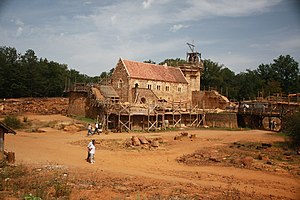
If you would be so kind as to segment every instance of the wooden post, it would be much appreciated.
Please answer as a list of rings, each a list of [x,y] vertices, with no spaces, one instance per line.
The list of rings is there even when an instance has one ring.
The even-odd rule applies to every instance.
[[[13,152],[8,152],[7,157],[8,164],[9,163],[15,163],[15,153]]]

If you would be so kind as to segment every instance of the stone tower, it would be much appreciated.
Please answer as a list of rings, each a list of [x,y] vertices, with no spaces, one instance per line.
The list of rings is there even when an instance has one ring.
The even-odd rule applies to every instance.
[[[200,80],[201,72],[204,68],[203,62],[201,59],[201,54],[196,51],[195,53],[194,49],[194,45],[187,43],[191,50],[191,52],[187,52],[186,58],[187,64],[180,66],[180,68],[187,80],[189,84],[189,92],[191,93],[194,91],[200,91]]]

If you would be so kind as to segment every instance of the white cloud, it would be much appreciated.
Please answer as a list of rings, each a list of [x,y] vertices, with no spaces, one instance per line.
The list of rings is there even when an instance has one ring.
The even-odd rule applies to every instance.
[[[183,28],[187,28],[189,26],[185,26],[181,24],[177,24],[173,25],[170,29],[171,32],[176,32]]]
[[[153,0],[145,0],[143,3],[143,7],[146,9],[150,7],[153,2]]]
[[[23,28],[22,27],[18,27],[17,32],[16,30],[16,35],[17,37],[21,36],[23,32]]]
[[[250,15],[254,13],[258,13],[267,12],[273,6],[279,3],[282,0],[272,0],[274,1],[266,0],[251,0],[253,1],[245,0],[238,0],[240,1],[232,0],[221,1],[201,0],[202,1],[196,0],[188,1],[186,9],[182,9],[177,15],[177,20],[184,20],[182,19],[191,20],[195,20],[201,18],[207,18],[217,16],[235,17],[240,16],[245,16]]]
[[[15,24],[19,26],[25,25],[24,24],[20,19],[16,19],[15,21],[14,19]]]

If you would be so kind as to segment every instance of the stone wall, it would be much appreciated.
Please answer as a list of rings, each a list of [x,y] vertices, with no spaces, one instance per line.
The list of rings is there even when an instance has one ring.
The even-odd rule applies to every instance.
[[[115,68],[111,79],[112,86],[118,94],[120,98],[121,101],[126,102],[131,102],[131,92],[129,92],[132,87],[135,87],[131,85],[129,85],[129,81],[128,74],[121,60],[122,59],[120,59]]]
[[[136,79],[132,79],[128,82],[132,89],[137,83],[139,88],[151,89],[156,96],[160,99],[164,99],[171,102],[172,101],[190,101],[191,99],[191,94],[188,93],[188,84],[179,83],[175,83],[159,81],[149,80]],[[132,98],[134,102],[134,97],[132,97]]]
[[[68,115],[86,116],[86,109],[87,93],[85,92],[70,92],[69,95],[69,102]]]
[[[226,109],[230,104],[229,100],[224,96],[215,91],[211,90],[212,91],[193,91],[192,94],[192,102],[193,106],[198,105],[198,108],[205,109],[215,109],[217,108],[222,109]]]
[[[236,113],[227,113],[223,112],[225,113],[206,113],[205,116],[205,121],[204,125],[206,125],[210,127],[214,127],[231,128],[238,128],[237,115]]]
[[[150,104],[154,104],[158,101],[158,97],[154,94],[152,90],[144,88],[133,88],[132,91],[133,102],[140,103]],[[136,98],[136,94],[137,92],[137,96]]]

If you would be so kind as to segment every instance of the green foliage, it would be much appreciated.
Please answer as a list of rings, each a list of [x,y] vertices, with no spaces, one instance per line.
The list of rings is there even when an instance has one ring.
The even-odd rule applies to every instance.
[[[53,181],[54,191],[55,189],[55,195],[54,193],[55,198],[65,197],[69,197],[71,193],[71,188],[67,183],[65,180],[61,180],[57,179]]]
[[[22,124],[20,120],[21,119],[16,118],[18,117],[13,116],[9,116],[11,115],[5,117],[3,122],[5,122],[3,123],[9,127],[14,128],[12,129],[17,129],[22,128]]]
[[[290,116],[286,116],[283,121],[284,121],[282,129],[282,131],[288,135],[291,139],[292,143],[297,147],[300,147],[300,112],[295,112],[294,114]]]
[[[185,64],[187,64],[187,60],[186,62],[185,60],[178,58],[174,59],[166,59],[158,64],[161,65],[167,64],[169,66],[181,66]]]
[[[53,97],[62,96],[66,85],[69,85],[80,82],[85,83],[97,82],[99,78],[95,77],[92,78],[80,73],[74,69],[68,70],[67,66],[66,64],[62,64],[42,58],[38,59],[34,51],[30,49],[26,51],[24,55],[17,53],[16,49],[11,47],[4,47],[0,47],[0,98],[8,98],[31,97]]]
[[[284,56],[280,55],[277,59],[274,59],[274,63],[268,64],[260,64],[256,70],[247,70],[236,75],[230,70],[224,66],[209,60],[204,60],[204,70],[201,79],[201,89],[204,90],[214,89],[218,91],[222,94],[230,98],[230,99],[243,100],[253,99],[258,96],[264,96],[264,97],[278,93],[288,94],[289,93],[296,93],[300,91],[300,83],[299,64],[289,55]]]
[[[96,120],[91,118],[89,118],[82,116],[69,116],[77,120],[81,121],[85,123],[92,123],[92,124],[96,123]]]
[[[155,62],[150,59],[145,61],[144,62],[144,63],[157,64]]]
[[[34,196],[31,194],[27,194],[29,195],[25,195],[23,199],[26,200],[42,200],[42,198]]]

